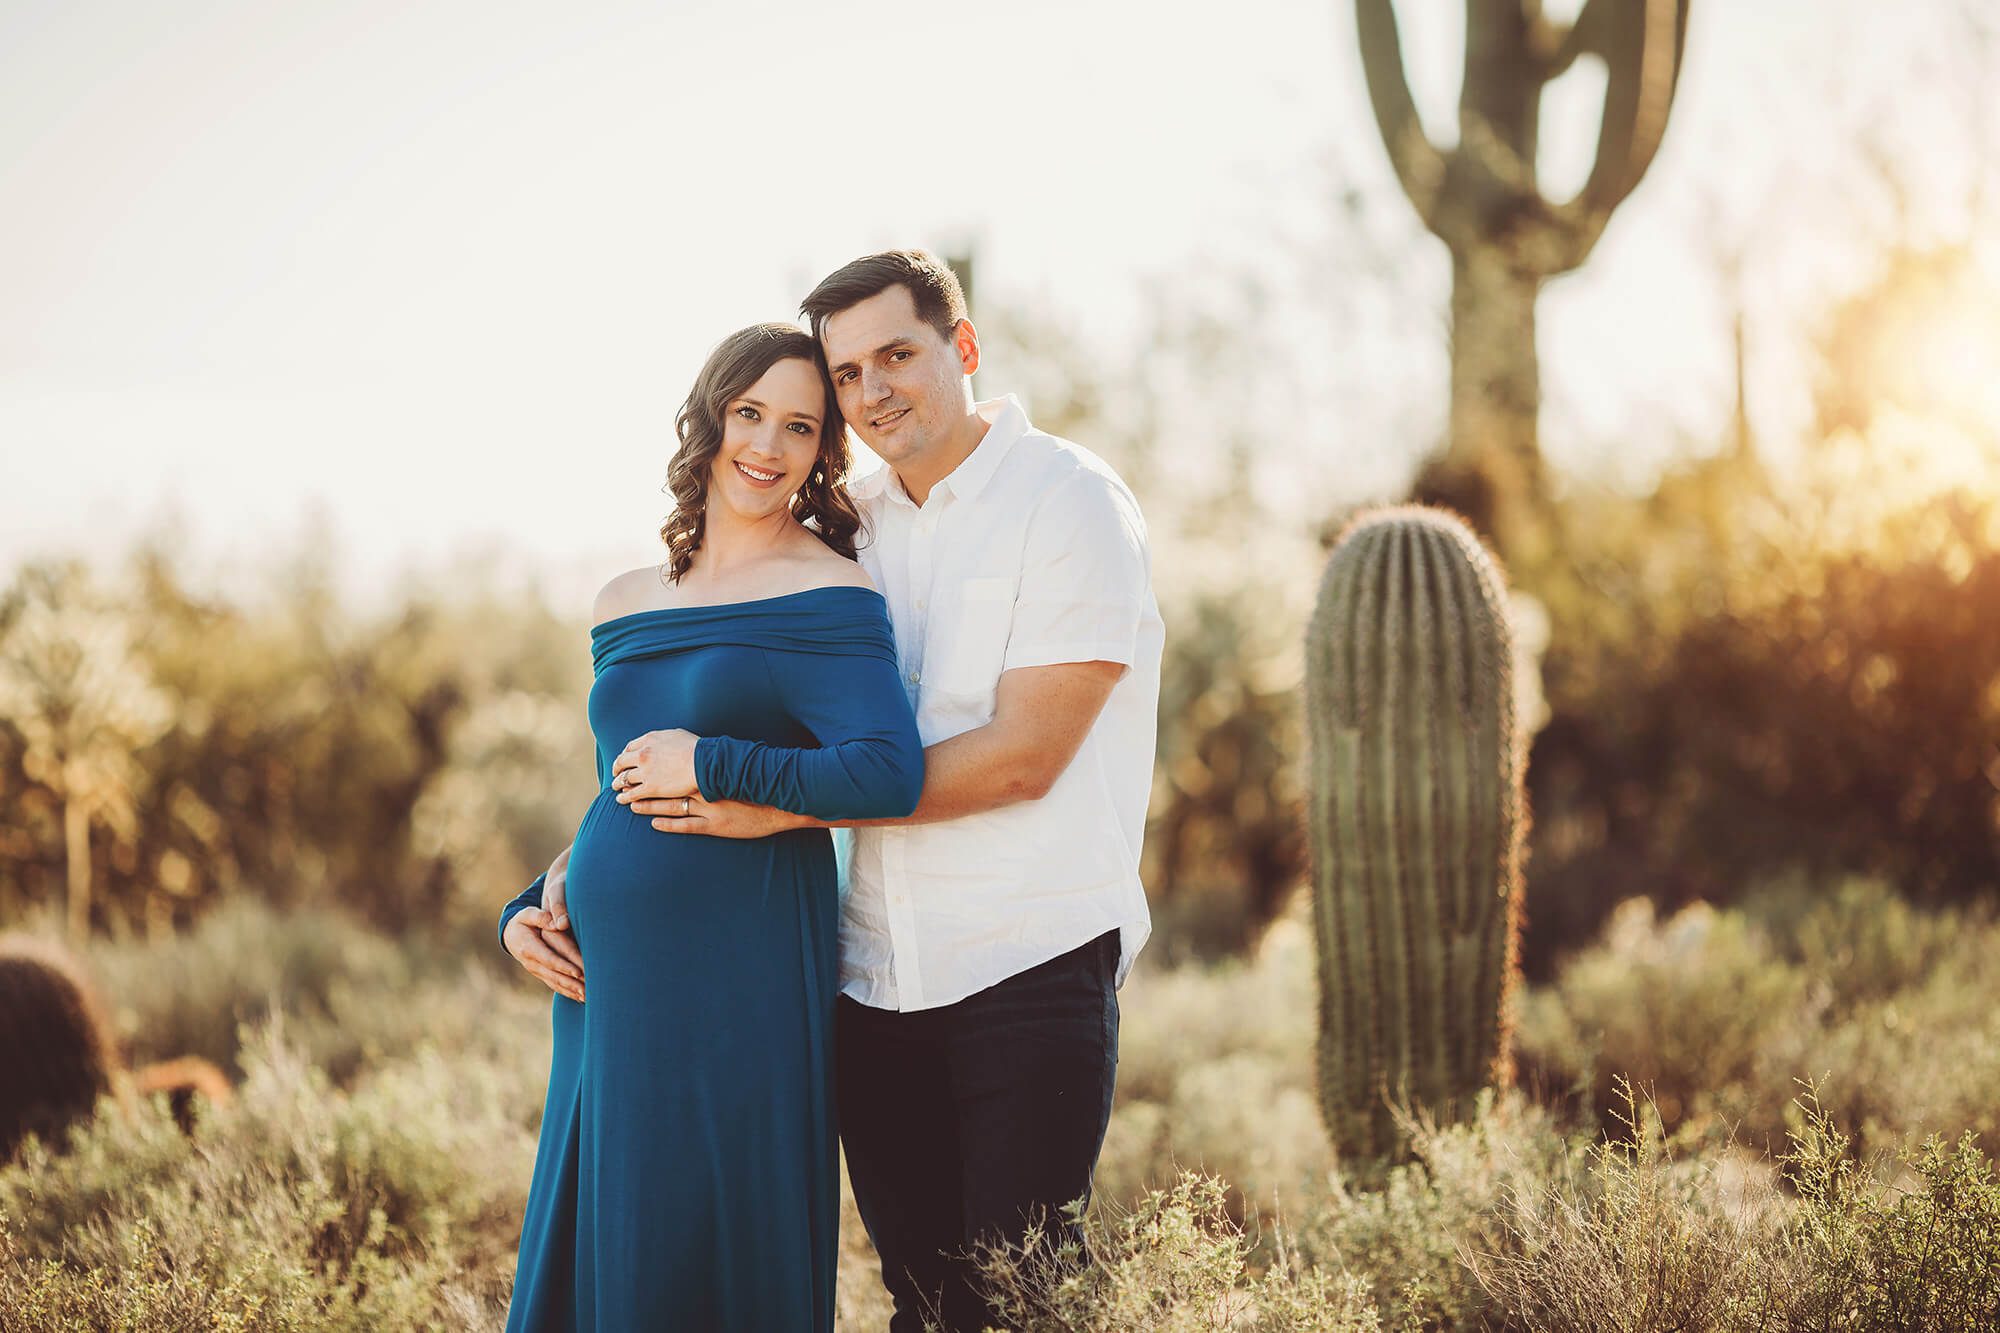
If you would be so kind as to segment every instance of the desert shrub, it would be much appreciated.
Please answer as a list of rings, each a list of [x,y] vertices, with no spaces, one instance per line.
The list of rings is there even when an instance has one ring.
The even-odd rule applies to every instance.
[[[1846,877],[1827,889],[1800,877],[1790,877],[1757,892],[1744,902],[1744,911],[1761,924],[1780,954],[1824,989],[1824,1004],[1830,1013],[1847,1014],[1864,1002],[1884,999],[1922,983],[1952,954],[1955,942],[1968,925],[1976,929],[1980,920],[1956,909],[1928,910],[1915,906],[1877,879]]]
[[[123,1246],[131,1262],[117,1273],[79,1268],[54,1260],[25,1257],[4,1216],[0,1216],[0,1269],[11,1279],[0,1291],[0,1333],[94,1333],[113,1328],[125,1333],[175,1333],[194,1328],[228,1330],[232,1333],[300,1333],[320,1327],[320,1309],[308,1288],[288,1285],[273,1293],[262,1280],[232,1276],[215,1286],[200,1275],[226,1267],[215,1240],[203,1240],[191,1274],[181,1271],[176,1258],[161,1249],[150,1221],[137,1219]]]
[[[1424,1117],[1403,1117],[1413,1160],[1393,1167],[1373,1188],[1361,1188],[1337,1175],[1296,1214],[1293,1239],[1297,1253],[1315,1266],[1364,1282],[1390,1328],[1471,1329],[1483,1327],[1491,1304],[1462,1258],[1467,1245],[1495,1248],[1504,1242],[1502,1214],[1510,1198],[1566,1171],[1579,1150],[1566,1143],[1547,1113],[1518,1095],[1486,1096],[1465,1123],[1440,1125]]]
[[[1002,1326],[1023,1333],[1194,1333],[1198,1330],[1243,1330],[1261,1333],[1360,1333],[1382,1326],[1362,1282],[1307,1267],[1286,1255],[1257,1274],[1249,1270],[1252,1241],[1231,1217],[1222,1181],[1188,1172],[1167,1188],[1149,1192],[1130,1208],[1099,1209],[1087,1216],[1086,1233],[1096,1262],[1085,1264],[1074,1241],[1047,1252],[1037,1228],[1021,1246],[989,1249],[981,1257],[981,1273]]]
[[[74,1131],[66,1154],[53,1155],[37,1142],[0,1175],[0,1211],[8,1220],[0,1326],[30,1326],[39,1313],[121,1310],[116,1326],[167,1327],[191,1313],[247,1328],[402,1329],[491,1320],[505,1300],[532,1153],[531,1123],[540,1100],[518,1069],[426,1051],[376,1070],[349,1094],[333,1089],[274,1025],[263,1028],[244,1055],[245,1079],[235,1105],[206,1112],[192,1137],[182,1134],[162,1105],[100,1117]]]
[[[1766,1290],[1763,1240],[1774,1231],[1775,1197],[1769,1170],[1734,1176],[1741,1159],[1724,1152],[1683,1160],[1664,1131],[1657,1110],[1621,1082],[1618,1090],[1624,1134],[1592,1143],[1582,1156],[1582,1167],[1511,1187],[1501,1216],[1501,1246],[1471,1241],[1460,1252],[1502,1324],[1557,1333],[1628,1333],[1741,1327]]]
[[[1240,1221],[1252,1211],[1281,1214],[1289,1199],[1320,1189],[1334,1162],[1314,1093],[1314,982],[1312,944],[1300,897],[1270,929],[1250,958],[1201,967],[1139,970],[1121,993],[1121,1026],[1116,1105],[1096,1177],[1099,1192],[1131,1205],[1153,1190],[1172,1186],[1186,1168],[1225,1179],[1232,1212]]]
[[[2000,1068],[1989,1054],[2000,1045],[2000,931],[1984,913],[1962,910],[1928,912],[1911,907],[1877,884],[1856,880],[1814,898],[1794,884],[1726,910],[1696,904],[1662,923],[1644,899],[1621,905],[1601,941],[1572,959],[1552,985],[1531,991],[1522,1004],[1518,1041],[1525,1081],[1544,1092],[1576,1084],[1586,1090],[1588,1110],[1602,1117],[1622,1076],[1648,1091],[1670,1129],[1695,1126],[1777,1155],[1797,1120],[1789,1112],[1799,1079],[1825,1080],[1827,1108],[1868,1147],[1893,1147],[1915,1133],[2000,1135]]]
[[[1803,973],[1779,959],[1763,932],[1739,914],[1694,904],[1662,922],[1647,899],[1632,899],[1618,906],[1601,940],[1569,962],[1549,989],[1531,993],[1523,1002],[1517,1038],[1526,1064],[1587,1085],[1593,1109],[1603,1114],[1614,1108],[1617,1080],[1628,1079],[1646,1091],[1669,1126],[1715,1110],[1714,1089],[1751,1080],[1770,1024],[1799,1007],[1806,989]]]
[[[1969,1133],[1952,1145],[1934,1135],[1914,1150],[1856,1156],[1853,1138],[1840,1128],[1821,1100],[1821,1090],[1811,1086],[1795,1103],[1801,1121],[1783,1162],[1799,1199],[1774,1256],[1773,1303],[1785,1329],[1967,1329],[2000,1327],[2000,1190],[1990,1162]]]
[[[1858,1005],[1845,1015],[1808,1014],[1776,1032],[1757,1088],[1740,1094],[1768,1113],[1783,1106],[1775,1100],[1780,1087],[1802,1078],[1826,1078],[1825,1104],[1867,1150],[1895,1148],[1931,1131],[1953,1138],[1972,1132],[1988,1143],[2000,1141],[2000,1022],[1994,999],[2000,996],[2000,960],[1993,955],[2000,931],[1970,932],[1930,976],[1916,986]]]
[[[1333,1157],[1312,1102],[1311,939],[1283,918],[1247,961],[1139,974],[1124,995],[1126,1058],[1087,1233],[1100,1263],[1077,1272],[1037,1267],[1026,1250],[988,1257],[1012,1327],[1026,1330],[1631,1328],[1861,1330],[1992,1326],[2000,1258],[2000,1190],[1977,1141],[1958,1132],[1992,1114],[1996,932],[1983,918],[1909,913],[1861,887],[1812,900],[1770,899],[1700,917],[1703,947],[1676,953],[1675,922],[1651,920],[1590,965],[1608,976],[1623,959],[1639,972],[1629,986],[1548,987],[1538,1000],[1578,1006],[1555,1053],[1571,1059],[1599,1014],[1643,1004],[1655,1025],[1690,1016],[1726,1036],[1738,1030],[1711,1015],[1762,959],[1797,980],[1750,1034],[1752,1059],[1728,1055],[1732,1081],[1702,1086],[1675,1132],[1639,1089],[1604,1128],[1515,1092],[1487,1096],[1464,1125],[1405,1116],[1411,1160],[1388,1170]],[[132,1021],[208,1032],[174,992],[182,984],[230,1008],[242,1084],[232,1105],[199,1104],[184,1134],[162,1098],[129,1109],[109,1100],[56,1151],[32,1139],[0,1177],[0,1330],[492,1328],[506,1301],[548,1068],[547,992],[506,971],[489,935],[388,942],[341,918],[287,919],[247,908],[204,934],[147,945],[101,942],[84,962],[131,991]],[[836,1299],[840,1328],[881,1328],[888,1312],[873,1250],[845,1197]],[[1730,1124],[1769,1128],[1775,1156],[1732,1146]],[[1807,1057],[1835,1076],[1805,1099],[1790,1080]],[[1962,1116],[1941,1139],[1904,1143],[1932,1115]],[[1635,1027],[1634,1050],[1681,1049]]]
[[[405,951],[389,938],[326,909],[276,910],[264,901],[246,896],[227,900],[189,930],[164,940],[128,936],[107,940],[91,950],[91,965],[112,1003],[117,1030],[136,1061],[194,1054],[236,1071],[240,1024],[259,1022],[277,1011],[301,1019],[325,1013],[337,988],[343,985],[365,986],[389,995],[408,989],[413,973]]]
[[[134,1063],[192,1055],[237,1072],[241,1029],[283,1013],[288,1041],[338,1085],[348,1084],[372,1061],[409,1053],[426,1039],[452,1050],[457,1043],[481,1046],[480,1033],[493,1030],[493,1015],[453,1000],[460,991],[482,996],[527,995],[484,923],[455,934],[427,928],[393,940],[343,913],[318,907],[281,912],[262,899],[246,896],[227,900],[188,931],[161,940],[122,936],[99,942],[89,953],[90,967],[108,999],[117,1033]]]

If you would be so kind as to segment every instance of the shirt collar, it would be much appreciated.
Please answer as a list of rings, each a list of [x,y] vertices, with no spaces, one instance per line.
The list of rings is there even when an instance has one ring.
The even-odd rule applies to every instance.
[[[948,488],[952,498],[974,500],[988,483],[1013,445],[1030,430],[1030,423],[1016,395],[1008,395],[975,403],[976,412],[987,424],[987,429],[972,453],[936,485]],[[884,466],[880,490],[893,502],[915,509],[915,503],[891,468]]]
[[[990,480],[1013,445],[1029,431],[1030,425],[1024,410],[1015,395],[1010,394],[976,404],[976,411],[988,424],[988,428],[973,452],[939,484],[950,486],[954,497],[967,500],[975,499]]]

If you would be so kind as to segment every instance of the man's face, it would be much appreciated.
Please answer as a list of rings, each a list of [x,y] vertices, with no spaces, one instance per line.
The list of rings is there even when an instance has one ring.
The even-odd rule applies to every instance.
[[[965,379],[977,366],[977,345],[970,325],[961,321],[954,340],[943,339],[934,327],[919,318],[909,288],[899,284],[826,318],[821,328],[822,342],[843,416],[863,442],[892,466],[920,461],[929,450],[950,444],[953,428],[965,419],[967,398]]]

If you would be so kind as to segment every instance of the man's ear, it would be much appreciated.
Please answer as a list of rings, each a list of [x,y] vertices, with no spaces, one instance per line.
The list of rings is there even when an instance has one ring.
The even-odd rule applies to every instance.
[[[953,346],[960,360],[963,372],[967,376],[975,374],[979,368],[980,352],[976,329],[968,319],[960,319],[953,330]]]

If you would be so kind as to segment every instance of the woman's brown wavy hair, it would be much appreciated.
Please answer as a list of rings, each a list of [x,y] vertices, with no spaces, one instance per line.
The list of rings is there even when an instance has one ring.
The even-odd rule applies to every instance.
[[[709,356],[675,419],[680,444],[669,463],[666,487],[676,506],[659,530],[669,552],[666,574],[671,583],[684,576],[701,544],[705,528],[707,488],[723,436],[724,415],[730,402],[749,390],[777,361],[800,358],[818,369],[824,397],[818,456],[807,479],[793,498],[792,513],[834,551],[853,560],[862,519],[845,486],[850,459],[844,422],[815,340],[794,325],[774,322],[750,326],[724,338]]]

